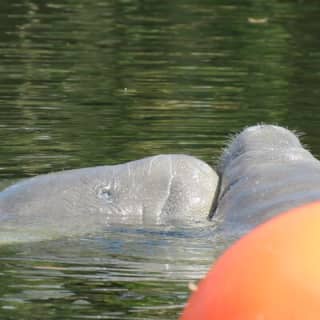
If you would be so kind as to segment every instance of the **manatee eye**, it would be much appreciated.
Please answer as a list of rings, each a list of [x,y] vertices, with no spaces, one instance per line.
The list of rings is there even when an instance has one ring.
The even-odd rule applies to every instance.
[[[110,188],[111,187],[106,186],[102,186],[98,188],[98,194],[97,194],[99,198],[104,199],[108,202],[112,202],[112,194]]]

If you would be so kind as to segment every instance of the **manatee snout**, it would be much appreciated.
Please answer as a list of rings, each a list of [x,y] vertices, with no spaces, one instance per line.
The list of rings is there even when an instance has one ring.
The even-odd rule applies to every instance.
[[[274,125],[256,125],[245,129],[233,138],[224,151],[219,161],[217,170],[220,176],[219,193],[214,207],[211,216],[218,220],[225,230],[239,230],[240,234],[244,233],[275,215],[297,206],[311,201],[320,200],[320,162],[307,150],[303,147],[295,133],[285,128]]]
[[[226,147],[219,161],[217,168],[218,172],[222,175],[225,169],[232,161],[237,160],[240,156],[244,155],[248,157],[252,156],[252,165],[259,161],[263,161],[263,157],[275,157],[277,152],[280,157],[284,154],[290,153],[292,156],[295,151],[294,149],[298,149],[298,152],[305,151],[295,133],[285,128],[279,126],[263,124],[248,127],[232,138],[231,142]],[[253,159],[255,156],[257,160]]]

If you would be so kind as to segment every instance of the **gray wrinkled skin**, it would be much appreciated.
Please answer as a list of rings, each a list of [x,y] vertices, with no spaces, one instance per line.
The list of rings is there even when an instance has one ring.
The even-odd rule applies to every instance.
[[[217,198],[215,209],[211,214],[212,219],[219,221],[221,228],[230,233],[234,230],[239,233],[234,237],[239,237],[254,227],[279,213],[311,201],[320,200],[320,162],[308,151],[304,149],[296,135],[292,132],[284,128],[271,125],[257,125],[244,130],[233,139],[221,157],[218,168],[218,172],[221,178],[219,194]]]
[[[28,241],[46,239],[90,233],[113,224],[155,225],[164,224],[193,224],[200,221],[205,221],[211,207],[217,184],[217,175],[207,164],[193,157],[184,155],[159,155],[123,164],[71,170],[43,175],[28,179],[7,188],[0,193],[0,242]]]

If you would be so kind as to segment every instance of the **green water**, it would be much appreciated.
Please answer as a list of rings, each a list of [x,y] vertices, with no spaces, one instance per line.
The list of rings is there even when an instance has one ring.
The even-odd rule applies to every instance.
[[[304,133],[302,140],[316,156],[320,155],[318,142],[320,117],[318,103],[320,96],[320,26],[319,22],[320,6],[316,1],[216,1],[159,1],[125,0],[119,1],[71,0],[43,1],[14,0],[0,2],[0,185],[4,186],[13,180],[53,171],[105,164],[113,164],[161,153],[187,153],[214,164],[230,134],[246,126],[262,122],[279,124]],[[105,234],[95,237],[7,247],[0,249],[0,319],[177,319],[188,295],[187,284],[189,280],[202,278],[221,247],[210,230],[156,230],[130,229],[126,230],[108,230]]]

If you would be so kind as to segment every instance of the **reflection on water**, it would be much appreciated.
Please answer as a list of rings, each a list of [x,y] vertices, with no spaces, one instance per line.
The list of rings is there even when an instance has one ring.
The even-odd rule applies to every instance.
[[[115,319],[175,319],[187,298],[187,281],[199,279],[203,276],[214,257],[212,248],[214,244],[214,236],[212,229],[176,230],[149,230],[129,228],[117,228],[95,237],[70,240],[64,240],[5,247],[1,249],[1,263],[0,276],[2,284],[0,294],[1,315],[14,315],[17,319],[33,310],[37,310],[37,316],[47,318],[48,311],[53,310],[52,319],[66,319],[73,314],[72,318],[84,318]]]
[[[319,6],[315,1],[169,1],[74,1],[14,0],[0,2],[0,189],[13,180],[46,172],[104,164],[114,164],[161,153],[187,153],[214,164],[228,135],[256,122],[272,122],[307,133],[303,139],[316,155],[320,154],[318,139],[320,133],[318,108],[320,75]],[[199,279],[209,267],[215,256],[228,244],[228,239],[217,239],[214,230],[209,227],[201,230],[158,230],[154,231],[127,229],[111,230],[102,235],[85,239],[66,240],[2,247],[0,253],[0,319],[176,319],[188,295],[187,282],[191,279]]]

